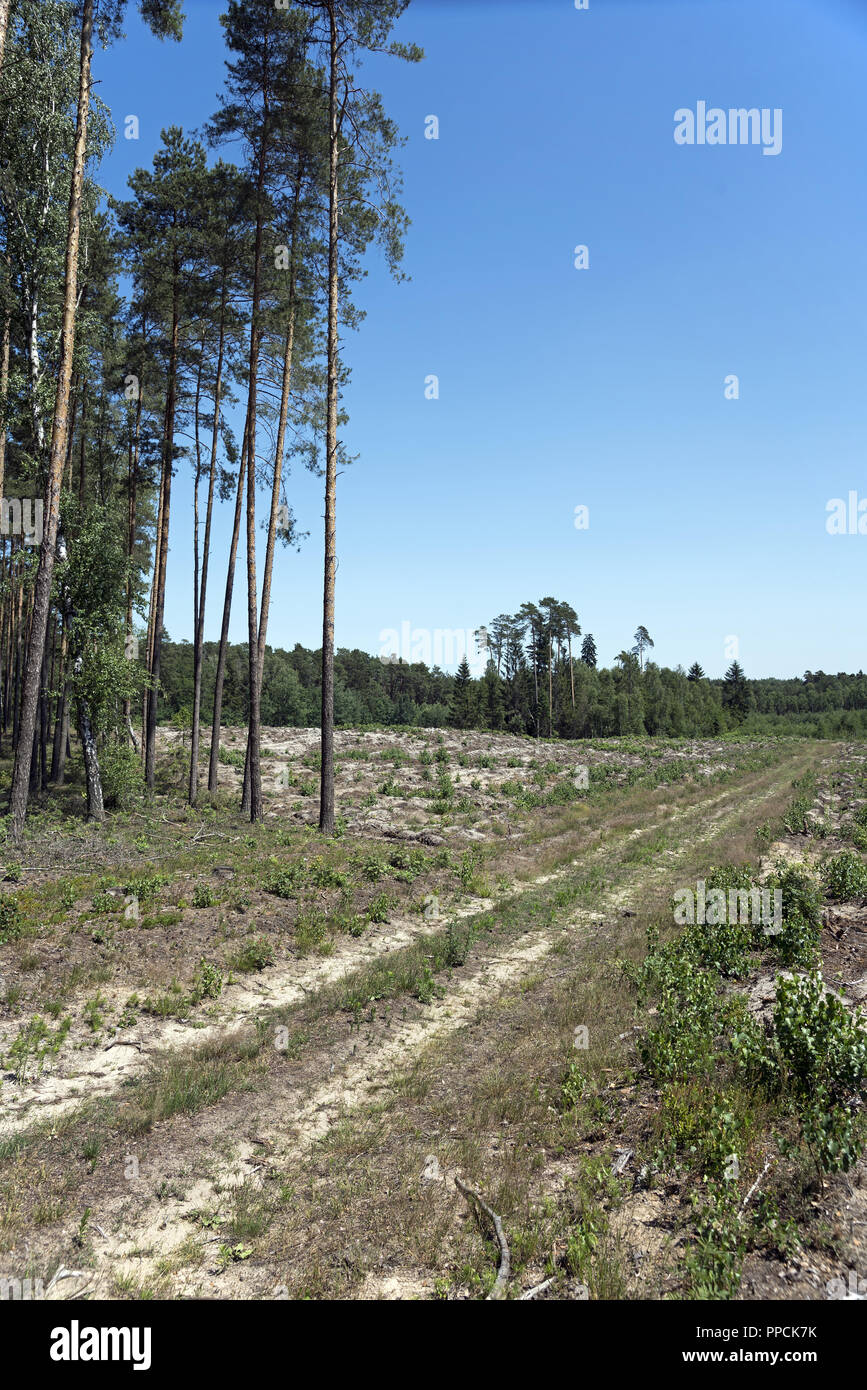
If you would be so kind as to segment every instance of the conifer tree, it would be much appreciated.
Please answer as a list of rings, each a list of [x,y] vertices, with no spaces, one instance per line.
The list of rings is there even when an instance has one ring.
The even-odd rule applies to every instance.
[[[327,376],[321,734],[320,831],[332,835],[335,821],[334,786],[334,647],[336,552],[336,484],[338,468],[340,252],[345,210],[357,204],[366,210],[355,222],[355,250],[362,251],[374,236],[380,242],[392,273],[398,276],[407,218],[396,198],[401,184],[390,157],[398,138],[394,124],[385,116],[379,95],[362,87],[357,67],[365,53],[382,52],[416,62],[423,56],[420,49],[391,41],[390,31],[410,0],[304,0],[305,5],[317,17],[327,76],[329,110]]]

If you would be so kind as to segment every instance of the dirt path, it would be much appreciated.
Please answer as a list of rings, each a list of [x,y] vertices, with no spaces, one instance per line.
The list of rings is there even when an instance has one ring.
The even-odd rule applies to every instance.
[[[603,919],[633,903],[644,909],[651,894],[671,887],[673,869],[700,845],[721,836],[733,825],[756,816],[760,806],[791,778],[791,768],[776,768],[757,777],[759,785],[746,795],[742,784],[731,787],[669,817],[668,825],[676,820],[681,843],[647,862],[626,865],[620,860],[617,882],[597,896],[591,908],[571,911],[569,924],[528,930],[515,941],[474,953],[473,959],[416,1018],[371,1027],[363,1048],[346,1038],[316,1055],[318,1077],[301,1084],[290,1069],[267,1087],[264,1114],[248,1095],[232,1095],[206,1113],[173,1121],[158,1148],[162,1150],[160,1196],[153,1197],[155,1172],[149,1169],[146,1183],[132,1183],[93,1210],[103,1234],[94,1240],[89,1289],[105,1297],[118,1277],[148,1282],[171,1265],[198,1229],[193,1213],[215,1209],[225,1194],[244,1185],[259,1186],[265,1164],[282,1168],[297,1162],[352,1110],[371,1103],[388,1088],[394,1074],[433,1043],[463,1028],[484,1008],[539,967],[564,933],[584,932],[589,940]],[[209,1279],[196,1258],[190,1267],[172,1272],[171,1295],[193,1292]],[[523,892],[568,873],[569,869],[525,885]],[[69,1296],[77,1284],[68,1280],[55,1296]],[[592,856],[598,863],[607,853],[602,846]],[[621,853],[640,831],[619,845]],[[590,856],[573,861],[585,868]]]
[[[36,1121],[56,1121],[85,1101],[116,1094],[121,1086],[147,1073],[153,1058],[165,1050],[176,1051],[216,1038],[228,1029],[243,1030],[266,1011],[297,1003],[325,988],[349,977],[353,972],[443,928],[448,921],[461,921],[494,906],[492,899],[473,899],[435,918],[394,918],[363,939],[339,938],[329,958],[291,959],[235,982],[207,1010],[207,1023],[202,1015],[186,1020],[139,1017],[133,1027],[115,1031],[107,1040],[94,1043],[80,1024],[58,1058],[24,1087],[10,1085],[0,1089],[0,1135],[7,1137],[25,1130]],[[619,849],[655,829],[676,829],[688,836],[693,848],[718,836],[731,816],[760,803],[766,793],[759,791],[745,801],[739,784],[707,796],[687,808],[673,807],[660,799],[658,810],[665,818],[629,832]],[[596,843],[558,871],[512,882],[508,899],[565,876],[579,865],[588,871],[613,857],[611,844]],[[666,849],[649,865],[637,866],[629,880],[666,871],[677,862],[677,851]],[[11,1044],[19,1025],[10,1023],[0,1029],[0,1056]],[[630,889],[624,884],[621,897],[600,902],[598,911],[609,911],[626,904]],[[126,993],[121,985],[105,991],[109,1003],[115,1005]],[[775,780],[780,770],[775,769],[765,775]],[[661,789],[660,798],[670,793]]]

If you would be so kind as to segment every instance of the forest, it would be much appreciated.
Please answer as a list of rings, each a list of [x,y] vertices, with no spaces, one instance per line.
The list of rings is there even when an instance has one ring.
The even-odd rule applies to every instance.
[[[146,789],[154,790],[157,727],[166,712],[161,681],[173,480],[180,466],[194,470],[194,501],[183,582],[193,584],[190,801],[198,799],[205,610],[210,587],[223,586],[221,640],[206,697],[219,732],[239,545],[244,541],[248,639],[244,718],[249,734],[243,806],[254,821],[263,814],[259,754],[260,709],[275,549],[294,541],[294,515],[285,497],[284,464],[296,455],[324,481],[323,638],[320,663],[323,831],[333,825],[335,493],[342,461],[339,334],[361,321],[353,293],[365,252],[374,243],[398,279],[406,220],[393,153],[400,139],[378,96],[358,80],[360,58],[374,51],[417,63],[422,51],[389,38],[408,0],[280,4],[231,0],[222,19],[227,55],[225,84],[213,116],[196,135],[167,124],[152,164],[130,175],[128,199],[105,198],[97,181],[99,161],[116,135],[91,77],[94,45],[117,42],[126,7],[122,0],[13,0],[0,6],[0,215],[4,248],[0,284],[0,494],[3,500],[2,582],[3,722],[15,752],[9,815],[13,837],[21,834],[29,796],[64,780],[70,726],[79,731],[90,819],[104,817],[100,762],[107,756],[134,778],[140,755]],[[140,0],[140,14],[158,38],[182,41],[180,0]],[[220,501],[235,506],[229,555],[212,556],[212,513]],[[257,536],[257,493],[265,492],[265,554]],[[244,421],[240,441],[229,422],[236,405]],[[224,158],[240,146],[241,163]]]

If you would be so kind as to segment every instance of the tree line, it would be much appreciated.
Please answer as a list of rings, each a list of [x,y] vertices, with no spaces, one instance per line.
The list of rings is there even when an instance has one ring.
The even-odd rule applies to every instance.
[[[645,662],[643,670],[631,652],[606,669],[598,668],[591,648],[582,646],[586,656],[575,656],[572,668],[556,661],[549,688],[547,666],[534,672],[526,646],[506,663],[491,652],[484,674],[474,678],[465,660],[454,675],[420,662],[387,661],[357,649],[338,649],[335,656],[335,709],[337,726],[375,725],[485,729],[522,735],[582,738],[648,734],[671,737],[713,737],[730,731],[796,733],[819,737],[842,737],[867,734],[867,674],[806,672],[803,678],[749,680],[735,661],[722,679],[707,679],[698,663],[673,669]],[[267,647],[264,658],[261,713],[263,726],[316,727],[319,721],[321,653],[296,645],[291,651]],[[167,642],[163,655],[164,716],[182,731],[191,728],[194,685],[193,644]],[[226,654],[222,714],[228,724],[243,725],[247,706],[246,645],[230,644]],[[217,643],[204,643],[204,718],[208,721],[219,648]],[[548,689],[553,693],[553,719],[548,701]]]

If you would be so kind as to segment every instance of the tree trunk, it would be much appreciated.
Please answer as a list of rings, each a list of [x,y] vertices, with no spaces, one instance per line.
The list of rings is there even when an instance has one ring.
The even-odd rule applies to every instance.
[[[214,411],[208,493],[202,555],[201,583],[197,601],[197,623],[194,635],[194,680],[189,788],[190,805],[195,805],[198,798],[198,770],[200,731],[202,672],[205,610],[207,592],[211,531],[218,445],[225,329],[228,271],[224,261],[222,274],[218,355],[214,391]]]
[[[293,303],[285,346],[280,409],[265,560],[257,642],[259,695],[260,703],[263,676],[273,568],[285,441],[285,434],[291,385],[295,316]],[[244,784],[246,797],[249,779],[249,738],[248,751],[245,760]],[[290,292],[294,295],[294,283]]]
[[[67,646],[66,630],[64,625],[61,643],[60,668],[62,679],[61,691],[58,703],[53,740],[51,767],[48,783],[55,786],[62,786],[65,774],[66,746],[65,734],[68,715],[68,695],[67,682],[64,674]]]
[[[338,202],[339,188],[338,58],[338,35],[334,0],[328,0],[330,33],[329,125],[330,129],[329,212],[329,266],[327,368],[326,481],[325,492],[321,729],[320,832],[333,835],[335,820],[334,765],[334,654],[336,547],[335,505],[338,403],[338,378],[339,240]]]
[[[105,817],[102,786],[95,739],[92,728],[88,704],[84,698],[79,697],[78,702],[79,725],[85,768],[87,795],[87,820],[92,821],[103,822]]]
[[[44,514],[44,529],[34,591],[33,617],[27,654],[20,731],[16,751],[10,800],[11,834],[14,843],[19,843],[25,822],[39,687],[46,636],[59,516],[60,489],[67,442],[69,396],[73,361],[82,193],[86,153],[94,0],[84,0],[80,50],[80,65],[77,122],[69,203],[63,310],[57,383]]]
[[[157,578],[160,557],[164,496],[164,477],[161,469],[157,519],[156,523],[154,565],[150,593],[148,612],[148,623],[146,641],[146,670],[150,673],[153,657],[153,641]],[[146,686],[142,698],[142,751],[146,745],[149,698],[149,691]]]
[[[156,583],[153,631],[153,647],[150,671],[151,685],[147,706],[147,719],[145,753],[145,780],[149,791],[153,791],[155,782],[156,740],[156,726],[163,626],[170,512],[170,500],[173,465],[179,326],[179,268],[176,258],[173,271],[172,325],[164,436],[164,451],[162,477],[163,500],[160,533],[159,560],[155,577]]]
[[[138,469],[140,438],[140,426],[142,410],[142,391],[140,381],[137,394],[134,431],[129,460],[128,484],[127,553],[130,569],[126,589],[126,642],[132,642],[133,605],[132,559],[135,547],[136,531]],[[131,716],[131,700],[126,698],[123,707],[123,721],[129,731],[134,746],[138,749],[138,743],[132,731]],[[134,659],[127,648],[126,654],[130,659]]]
[[[264,91],[264,126],[259,152],[256,195],[257,199],[251,315],[247,419],[248,449],[246,525],[247,563],[249,688],[248,697],[248,750],[249,776],[245,779],[241,810],[248,813],[252,822],[262,818],[260,754],[260,689],[258,651],[258,616],[256,574],[255,524],[257,380],[260,340],[259,312],[263,221],[262,203],[265,181],[265,165],[267,149],[269,100],[267,86]]]
[[[552,634],[549,626],[549,731],[549,738],[553,736],[553,653]]]
[[[218,789],[219,744],[223,689],[236,560],[239,542],[241,517],[243,506],[247,451],[247,429],[245,425],[239,469],[233,527],[227,573],[222,623],[215,681],[208,789],[212,792]]]
[[[6,408],[9,372],[11,332],[11,311],[7,308],[4,312],[3,318],[2,339],[0,343],[0,502],[5,494],[5,461],[7,428],[6,427]]]
[[[0,0],[0,71],[2,68],[8,23],[10,4],[10,0]]]

